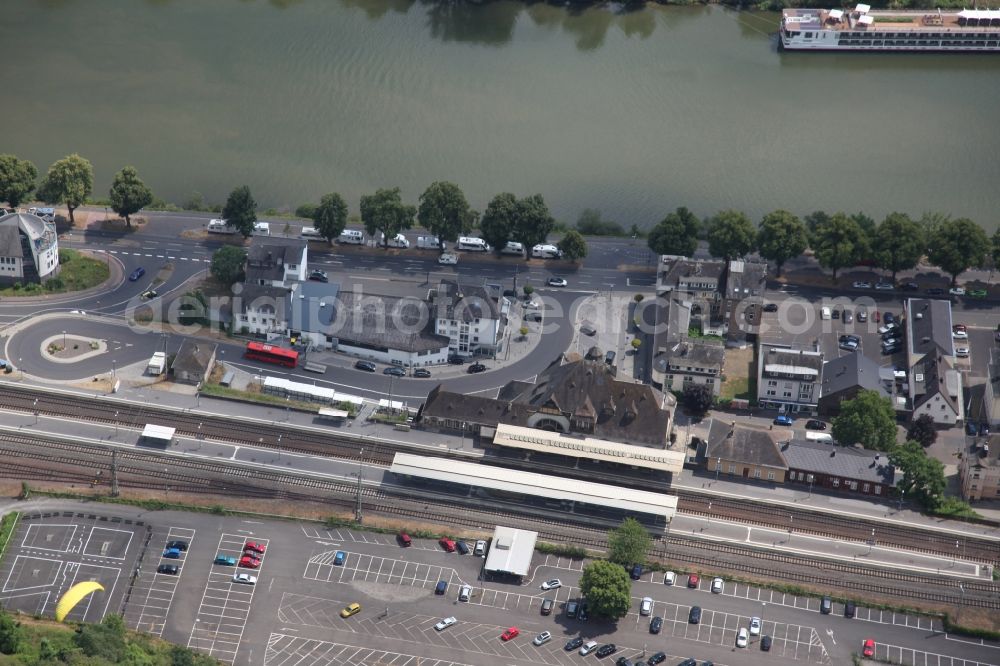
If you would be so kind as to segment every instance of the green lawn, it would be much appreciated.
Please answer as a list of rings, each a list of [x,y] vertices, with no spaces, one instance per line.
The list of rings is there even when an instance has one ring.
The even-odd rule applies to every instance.
[[[59,275],[51,279],[44,284],[32,283],[24,285],[16,285],[0,290],[0,296],[7,297],[28,296],[36,296],[46,294],[65,293],[83,290],[96,286],[108,279],[109,275],[109,269],[107,263],[83,255],[76,250],[62,249],[59,251],[60,269]]]
[[[20,512],[13,511],[4,515],[0,523],[0,561],[2,561],[8,543],[15,529]]]

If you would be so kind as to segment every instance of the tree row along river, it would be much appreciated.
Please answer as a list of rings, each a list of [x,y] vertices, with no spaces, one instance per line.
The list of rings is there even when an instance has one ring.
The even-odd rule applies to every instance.
[[[341,192],[355,213],[360,195],[399,185],[410,204],[433,180],[455,180],[480,211],[497,192],[542,193],[558,219],[571,223],[584,208],[594,208],[624,225],[649,226],[681,204],[700,216],[735,207],[757,219],[772,209],[863,211],[879,219],[894,209],[917,216],[929,209],[972,218],[992,229],[1000,179],[1000,132],[991,131],[1000,102],[1000,67],[996,58],[980,55],[780,53],[776,48],[777,15],[713,7],[649,7],[627,12],[616,5],[582,9],[501,1],[481,4],[403,0],[169,1],[99,0],[95,2],[15,3],[5,12],[7,57],[0,61],[0,79],[8,83],[0,135],[0,149],[31,160],[41,168],[74,151],[94,162],[97,194],[106,192],[114,172],[131,163],[161,198],[180,203],[197,193],[218,204],[234,186],[247,184],[264,207],[291,208],[331,191]]]

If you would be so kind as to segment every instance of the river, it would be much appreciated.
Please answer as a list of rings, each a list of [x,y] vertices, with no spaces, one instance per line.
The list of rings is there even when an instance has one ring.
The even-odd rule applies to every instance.
[[[621,223],[648,226],[680,204],[704,215],[732,206],[758,217],[771,209],[864,211],[878,218],[891,211],[939,210],[995,226],[1000,178],[1000,57],[976,55],[778,53],[773,35],[778,16],[707,7],[653,7],[633,12],[497,2],[482,5],[394,0],[20,0],[5,4],[0,150],[33,160],[42,173],[53,160],[76,151],[95,163],[97,196],[104,196],[115,170],[132,163],[160,197],[179,203],[199,191],[209,202],[221,202],[232,187],[247,183],[264,207],[289,208],[339,190],[356,213],[359,197],[380,187],[398,186],[412,203],[432,180],[454,180],[480,211],[495,192],[542,193],[557,217],[571,223],[588,206]]]

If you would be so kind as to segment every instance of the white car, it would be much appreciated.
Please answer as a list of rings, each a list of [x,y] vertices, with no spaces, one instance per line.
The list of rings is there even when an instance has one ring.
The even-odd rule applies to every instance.
[[[559,579],[552,579],[542,583],[540,587],[543,590],[547,590],[558,589],[563,585]]]
[[[434,627],[437,631],[442,631],[447,628],[455,624],[457,621],[456,617],[452,616],[444,618],[437,623]]]
[[[966,292],[965,288],[959,287],[953,287],[949,289],[949,294],[959,296],[964,296]]]
[[[751,618],[749,627],[750,631],[750,634],[755,636],[760,635],[761,631],[762,624],[760,618],[755,616]]]
[[[711,586],[711,592],[717,594],[722,594],[724,582],[722,578],[717,578],[713,579]]]
[[[853,288],[858,289],[868,289],[872,288],[871,283],[864,281],[855,281],[852,285]]]
[[[748,644],[748,636],[746,628],[740,628],[736,640],[736,647],[741,648],[746,648]]]
[[[579,648],[579,655],[585,656],[596,649],[598,647],[598,643],[595,641],[589,641]]]
[[[235,583],[246,584],[251,585],[255,585],[257,581],[257,577],[249,574],[243,573],[238,573],[233,575],[232,581]]]
[[[640,616],[647,616],[651,614],[653,603],[652,597],[645,597],[641,600],[640,611]]]
[[[439,256],[438,263],[444,265],[455,265],[458,263],[458,259],[456,255],[449,253],[444,253]]]
[[[952,336],[955,339],[960,339],[964,340],[968,338],[967,332],[962,330],[953,331]]]
[[[897,326],[895,323],[890,323],[882,326],[878,329],[878,333],[883,335],[892,331],[896,330]]]
[[[475,544],[474,553],[475,556],[485,556],[486,546],[486,540],[477,540]]]
[[[969,356],[970,350],[968,346],[964,345],[960,345],[955,347],[955,353],[957,357],[961,358],[965,358]]]
[[[547,281],[548,286],[561,287],[565,287],[569,284],[564,278],[550,277]]]
[[[552,634],[548,631],[544,631],[536,636],[532,641],[535,646],[540,646],[548,642],[552,639]]]
[[[893,290],[894,286],[892,283],[880,282],[875,285],[875,290]]]
[[[675,584],[676,580],[676,574],[672,571],[667,571],[664,576],[664,584],[671,586]]]

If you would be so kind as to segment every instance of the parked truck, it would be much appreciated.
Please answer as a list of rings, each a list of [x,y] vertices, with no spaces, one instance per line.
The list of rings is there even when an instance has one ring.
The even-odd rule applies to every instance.
[[[164,373],[166,365],[166,354],[163,352],[155,352],[147,365],[147,373],[154,376],[158,376]]]

